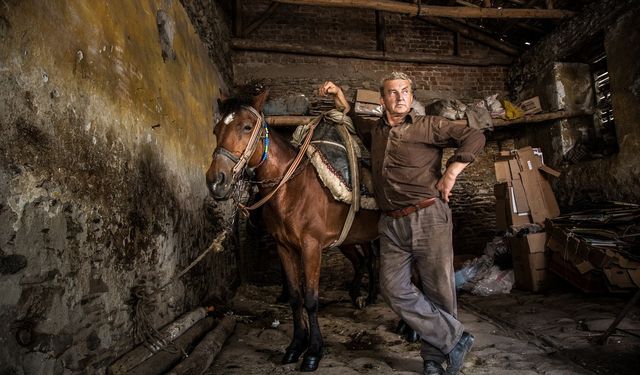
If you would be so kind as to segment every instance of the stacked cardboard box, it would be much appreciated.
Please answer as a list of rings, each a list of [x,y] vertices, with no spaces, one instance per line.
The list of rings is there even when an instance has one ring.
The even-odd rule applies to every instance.
[[[494,163],[497,183],[494,187],[494,194],[496,198],[496,210],[497,230],[509,230],[511,226],[518,226],[530,223],[535,223],[543,225],[546,219],[558,216],[560,212],[555,196],[546,177],[549,175],[557,177],[560,173],[544,164],[540,152],[530,147],[526,147],[518,150],[501,152]]]
[[[548,265],[548,259],[545,253],[546,233],[541,232],[527,235],[523,237],[513,237],[509,239],[510,246],[512,254],[515,282],[517,289],[532,291],[538,291],[544,288],[548,281],[547,267]]]
[[[558,216],[560,212],[555,196],[547,179],[548,174],[557,177],[560,173],[544,165],[541,152],[530,147],[525,147],[518,150],[503,152],[496,158],[495,165],[496,178],[498,182],[494,187],[494,192],[496,199],[496,229],[508,231],[532,223],[543,225],[546,219]],[[546,233],[535,233],[520,237],[513,237],[509,239],[512,255],[516,285],[520,289],[532,291],[539,291],[547,284],[548,278],[547,270],[548,260],[545,253]]]
[[[640,262],[631,252],[620,249],[620,240],[609,241],[601,240],[598,244],[594,244],[593,238],[599,234],[604,236],[611,235],[618,238],[623,238],[623,236],[615,236],[615,230],[599,228],[581,228],[560,223],[550,220],[546,223],[549,236],[547,247],[552,253],[550,265],[551,270],[584,292],[623,292],[633,288],[640,288]]]

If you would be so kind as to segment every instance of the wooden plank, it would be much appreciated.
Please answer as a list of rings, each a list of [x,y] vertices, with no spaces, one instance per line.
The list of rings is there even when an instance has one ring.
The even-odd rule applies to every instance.
[[[233,332],[235,328],[236,322],[232,316],[226,316],[216,326],[213,330],[208,333],[185,359],[170,371],[166,375],[201,375],[209,368],[220,351],[224,343]]]
[[[254,51],[287,53],[305,55],[328,57],[358,58],[369,60],[434,64],[443,64],[467,66],[493,66],[497,65],[506,66],[510,65],[512,61],[511,57],[497,56],[488,56],[480,58],[454,56],[422,54],[416,53],[407,54],[399,53],[391,53],[380,51],[373,51],[353,49],[343,49],[331,48],[320,46],[302,45],[280,42],[234,38],[232,40],[231,47],[237,50],[245,50]]]
[[[524,116],[520,118],[512,120],[493,119],[493,127],[502,127],[516,124],[527,123],[534,123],[552,120],[563,119],[575,117],[592,115],[593,113],[589,111],[559,111],[555,112],[545,113],[534,115]],[[280,127],[304,125],[311,121],[316,116],[267,116],[266,121],[271,126]],[[468,126],[468,121],[464,119],[462,120],[450,120],[450,122],[457,125]]]
[[[443,6],[418,6],[417,4],[401,3],[396,1],[384,0],[274,0],[281,3],[301,5],[309,5],[329,7],[336,7],[355,8],[376,10],[413,15],[459,18],[549,18],[554,19],[565,18],[573,16],[574,12],[556,9],[532,9],[496,8],[457,7]]]
[[[172,342],[195,324],[206,316],[206,308],[200,307],[192,311],[183,315],[179,318],[164,327],[160,331],[161,337],[167,342]],[[155,352],[151,351],[144,345],[140,345],[125,354],[109,366],[109,374],[113,375],[124,374],[131,369],[153,356]],[[159,351],[161,348],[157,348]]]

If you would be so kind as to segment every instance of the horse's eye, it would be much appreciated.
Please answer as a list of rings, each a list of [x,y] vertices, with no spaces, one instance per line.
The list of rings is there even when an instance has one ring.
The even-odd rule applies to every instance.
[[[246,132],[251,132],[253,128],[253,125],[248,123],[245,123],[243,126],[243,131]]]

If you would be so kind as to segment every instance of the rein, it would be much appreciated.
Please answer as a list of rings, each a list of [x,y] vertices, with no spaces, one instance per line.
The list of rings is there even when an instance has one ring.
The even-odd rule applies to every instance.
[[[247,168],[252,172],[254,171],[266,161],[270,142],[268,126],[264,118],[255,108],[248,106],[242,106],[242,108],[248,110],[257,118],[254,126],[247,146],[239,158],[237,156],[225,148],[220,146],[216,148],[214,155],[219,154],[230,159],[235,163],[232,169],[232,181],[237,181],[239,177]],[[298,167],[309,145],[315,128],[322,119],[322,115],[319,115],[310,122],[308,132],[300,148],[298,153],[275,188],[265,196],[261,200],[250,206],[246,206],[238,202],[238,206],[247,217],[248,211],[256,209],[263,205],[287,182],[294,176],[301,172]],[[264,137],[262,137],[264,146],[263,154],[259,163],[253,167],[248,167],[248,161],[256,150],[261,129],[264,129]]]
[[[311,140],[313,133],[313,131],[322,119],[322,115],[319,115],[310,122],[308,132],[295,158],[290,165],[277,186],[259,201],[250,206],[246,206],[240,203],[239,204],[240,209],[248,216],[248,211],[256,209],[263,205],[287,182],[291,179],[305,154]],[[255,110],[253,113],[261,117]]]

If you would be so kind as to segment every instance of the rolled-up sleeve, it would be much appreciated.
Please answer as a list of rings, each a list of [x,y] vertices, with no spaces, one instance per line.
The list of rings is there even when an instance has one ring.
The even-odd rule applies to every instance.
[[[436,143],[443,145],[452,143],[457,147],[452,156],[447,161],[446,165],[456,162],[470,163],[474,161],[479,154],[483,151],[486,140],[485,136],[481,130],[471,128],[467,126],[454,124],[445,119],[439,119],[438,123],[434,128],[434,136]]]

